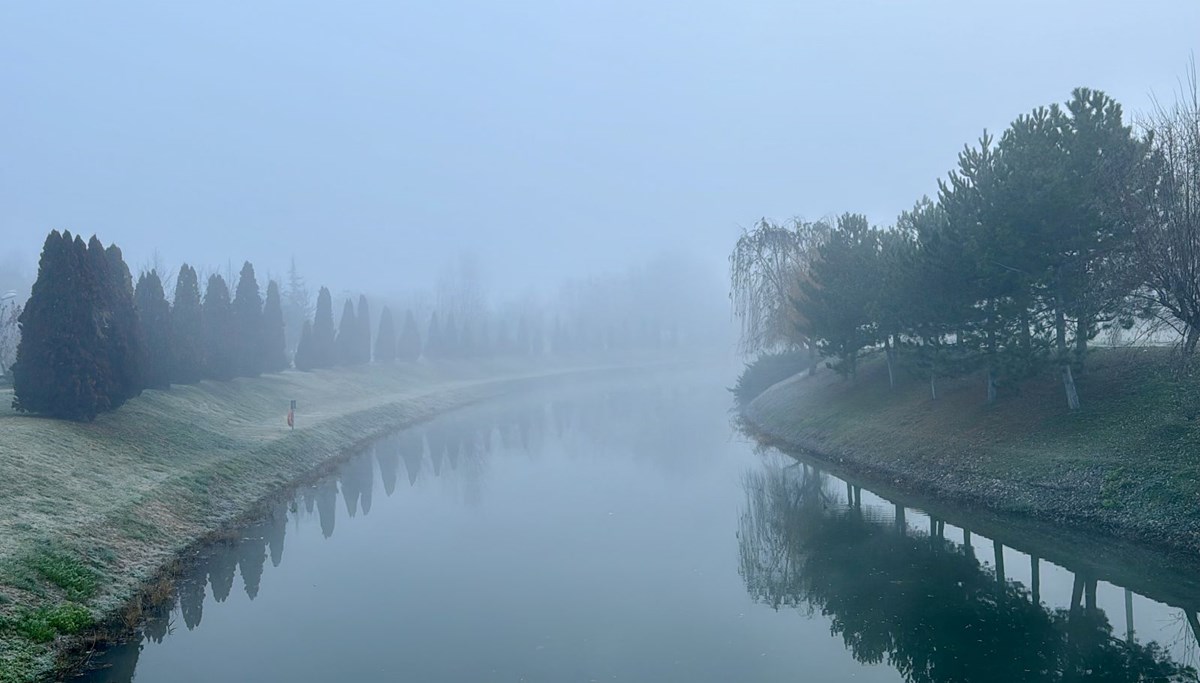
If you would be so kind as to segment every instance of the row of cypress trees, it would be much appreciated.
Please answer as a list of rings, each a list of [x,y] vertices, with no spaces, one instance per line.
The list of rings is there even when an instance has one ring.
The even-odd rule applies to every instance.
[[[398,336],[390,309],[385,306],[381,312],[377,334],[373,346],[371,339],[371,320],[368,301],[365,296],[360,295],[357,306],[349,299],[344,302],[340,323],[335,330],[333,323],[332,298],[328,289],[323,287],[319,290],[314,318],[304,323],[294,360],[297,369],[305,370],[366,364],[373,359],[379,362],[416,361],[422,353],[421,339],[412,311],[408,312],[403,329]]]
[[[36,282],[20,319],[21,339],[13,369],[14,409],[62,418],[91,421],[98,413],[117,408],[145,388],[166,389],[173,383],[193,383],[203,379],[228,379],[288,368],[279,287],[270,281],[264,303],[252,264],[244,264],[232,299],[225,279],[216,273],[208,278],[202,299],[196,270],[184,263],[177,276],[173,305],[167,302],[160,276],[154,269],[142,274],[135,285],[118,246],[104,247],[95,235],[85,244],[80,236],[52,230],[44,243]]]

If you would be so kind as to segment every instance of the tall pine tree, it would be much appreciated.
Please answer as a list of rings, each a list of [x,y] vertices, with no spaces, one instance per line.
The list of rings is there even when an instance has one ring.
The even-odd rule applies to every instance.
[[[327,288],[321,287],[318,295],[315,316],[312,326],[312,368],[325,368],[332,367],[336,360],[336,343],[333,322],[331,295]]]
[[[207,378],[225,380],[233,378],[237,371],[237,359],[233,311],[226,282],[219,274],[212,274],[208,280],[203,305],[203,318],[205,353],[205,374]]]
[[[240,273],[235,295],[232,302],[233,330],[234,370],[237,376],[257,376],[261,371],[265,359],[263,352],[264,344],[263,337],[262,302],[259,288],[252,264],[245,262]]]
[[[165,297],[161,281],[155,269],[140,275],[135,289],[134,298],[141,330],[141,340],[144,351],[143,377],[147,388],[166,389],[170,387],[173,358],[170,307]]]
[[[294,358],[295,367],[299,370],[304,371],[310,371],[317,368],[316,361],[316,348],[314,338],[312,322],[306,320],[303,324],[301,333]]]
[[[375,361],[382,363],[391,363],[396,359],[397,341],[396,333],[392,316],[388,307],[384,306],[381,312],[377,339],[375,345]]]
[[[205,356],[204,333],[201,298],[196,271],[186,263],[181,266],[178,274],[174,294],[174,304],[171,310],[171,347],[173,355],[171,374],[171,382],[189,384],[197,382],[204,377]]]
[[[398,344],[397,355],[400,360],[414,362],[421,358],[422,344],[419,329],[412,311],[408,310],[406,314],[403,330]]]
[[[336,364],[346,366],[353,365],[357,363],[360,346],[358,342],[359,326],[358,326],[352,301],[348,298],[344,304],[343,311],[336,338]]]
[[[357,362],[364,364],[370,363],[372,359],[371,326],[371,321],[367,299],[364,294],[359,296],[356,320],[358,325],[357,338],[358,345],[357,352]]]
[[[119,407],[127,400],[141,394],[144,380],[142,376],[143,350],[140,342],[139,325],[133,298],[133,284],[130,272],[123,259],[121,251],[115,244],[105,249],[94,235],[89,243],[89,253],[94,248],[102,250],[105,263],[103,269],[106,276],[104,294],[106,301],[105,333],[107,354],[112,369],[114,383],[110,398],[113,408]]]
[[[263,310],[262,321],[263,328],[261,333],[262,349],[262,369],[266,372],[279,372],[285,370],[289,365],[286,350],[285,324],[279,285],[272,279],[268,284],[266,298]]]

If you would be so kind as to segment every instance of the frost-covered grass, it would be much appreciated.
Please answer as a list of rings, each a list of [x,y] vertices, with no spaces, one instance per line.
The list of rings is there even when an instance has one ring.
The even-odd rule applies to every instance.
[[[266,496],[310,474],[357,442],[468,403],[586,370],[580,366],[536,367],[525,360],[375,366],[304,373],[291,371],[259,378],[178,386],[169,391],[148,391],[117,411],[101,415],[92,423],[64,422],[16,414],[8,409],[12,392],[0,389],[0,683],[34,680],[54,668],[55,647],[66,636],[113,617],[155,573],[183,549],[232,522]],[[289,430],[285,420],[290,400],[297,400],[296,430]]]
[[[1003,389],[996,405],[986,405],[983,378],[979,375],[939,383],[939,399],[931,401],[927,379],[907,377],[889,391],[885,366],[878,358],[865,364],[856,383],[842,380],[827,370],[812,378],[797,377],[773,386],[750,404],[744,415],[765,436],[812,452],[842,467],[897,487],[959,503],[1065,523],[1192,553],[1200,550],[1200,380],[1179,373],[1170,350],[1158,348],[1097,348],[1077,382],[1084,408],[1076,413],[1068,412],[1062,388],[1055,374]]]

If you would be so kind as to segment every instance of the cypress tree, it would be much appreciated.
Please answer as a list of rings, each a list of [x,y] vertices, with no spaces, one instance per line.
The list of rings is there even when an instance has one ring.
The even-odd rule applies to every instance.
[[[410,362],[418,360],[421,354],[422,346],[419,330],[413,314],[411,310],[407,311],[403,330],[398,345],[397,354],[399,359]]]
[[[312,325],[312,348],[311,363],[313,368],[325,368],[332,367],[336,359],[336,349],[335,334],[333,324],[331,296],[327,288],[321,287],[318,294],[315,318]]]
[[[316,352],[312,322],[305,320],[303,324],[300,338],[297,347],[294,360],[295,366],[298,370],[306,371],[315,370]]]
[[[181,267],[177,277],[174,295],[174,303],[170,314],[172,360],[171,381],[188,384],[197,382],[204,377],[204,329],[202,321],[202,308],[197,275],[195,270],[185,262]]]
[[[357,362],[364,364],[370,363],[372,359],[371,328],[371,322],[367,300],[365,295],[360,295],[356,317],[358,326],[357,335]]]
[[[263,337],[262,300],[252,264],[245,262],[240,273],[235,295],[232,304],[232,320],[234,364],[233,369],[236,376],[257,376],[261,372],[264,361],[263,352],[264,344]]]
[[[140,341],[139,323],[133,299],[133,284],[130,272],[123,259],[121,251],[115,244],[105,249],[94,235],[89,243],[89,254],[94,247],[103,254],[105,282],[104,294],[107,325],[105,331],[107,352],[112,371],[111,408],[119,407],[127,400],[140,394],[144,385],[142,372],[143,350]]]
[[[437,311],[432,313],[424,348],[424,355],[430,359],[435,359],[441,357],[442,353],[442,337],[439,325]]]
[[[21,333],[16,360],[12,367],[14,391],[13,408],[23,412],[34,412],[67,419],[90,420],[109,407],[107,395],[100,390],[107,381],[99,352],[101,343],[91,301],[99,283],[87,269],[87,251],[83,241],[67,232],[52,231],[47,237],[40,257],[38,275],[28,300],[19,318]]]
[[[391,363],[396,359],[397,341],[393,320],[389,308],[385,306],[381,312],[378,333],[375,345],[375,361],[383,363]]]
[[[268,286],[262,317],[262,329],[260,338],[262,342],[261,356],[262,360],[261,369],[266,372],[279,372],[287,369],[289,365],[286,352],[285,324],[279,287],[275,280],[270,280]]]
[[[359,330],[352,301],[348,299],[344,303],[343,311],[336,338],[336,364],[345,366],[356,364],[359,346],[357,339]]]
[[[237,360],[233,312],[226,283],[218,273],[209,277],[204,297],[202,317],[204,332],[203,336],[206,354],[205,376],[212,379],[227,380],[236,376]]]
[[[134,299],[141,330],[141,341],[144,351],[143,377],[147,388],[166,389],[170,388],[173,358],[171,340],[171,311],[165,296],[160,278],[154,269],[140,275],[134,293]]]

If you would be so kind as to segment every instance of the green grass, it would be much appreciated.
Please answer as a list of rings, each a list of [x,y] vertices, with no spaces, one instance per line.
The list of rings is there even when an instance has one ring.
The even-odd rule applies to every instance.
[[[746,409],[747,418],[769,436],[844,462],[853,468],[898,480],[908,487],[994,508],[1083,525],[1101,525],[1128,537],[1195,552],[1200,549],[1200,390],[1198,379],[1178,372],[1169,351],[1162,349],[1098,349],[1090,356],[1086,372],[1077,379],[1083,409],[1068,411],[1059,378],[1052,372],[1019,385],[1004,387],[995,405],[986,404],[983,379],[979,375],[939,382],[939,399],[931,400],[927,379],[906,376],[891,390],[879,358],[866,362],[856,383],[840,379],[829,370],[812,378],[795,378],[769,389]]]
[[[615,368],[652,363],[653,359],[627,359],[621,363],[536,366],[526,359],[402,364],[301,373],[292,372],[148,392],[90,423],[65,422],[20,415],[8,410],[12,392],[0,389],[0,683],[34,681],[53,669],[55,649],[63,637],[87,628],[94,613],[104,620],[116,614],[158,570],[190,545],[232,523],[258,501],[313,472],[354,444],[468,403],[591,371],[599,377]],[[290,400],[297,400],[296,430],[288,430],[284,420]]]

